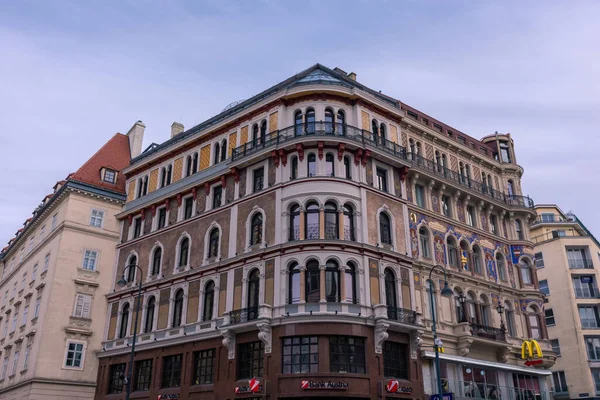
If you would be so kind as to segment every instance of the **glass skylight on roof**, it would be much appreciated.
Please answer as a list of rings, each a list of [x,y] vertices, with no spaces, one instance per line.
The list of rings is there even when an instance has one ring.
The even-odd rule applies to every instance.
[[[305,77],[297,81],[297,83],[306,83],[322,81],[336,83],[342,83],[342,81],[338,79],[324,71],[320,70],[315,70]]]

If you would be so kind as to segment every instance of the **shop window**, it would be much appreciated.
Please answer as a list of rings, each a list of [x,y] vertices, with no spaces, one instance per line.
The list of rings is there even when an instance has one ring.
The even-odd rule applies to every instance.
[[[253,342],[239,344],[237,357],[238,367],[237,380],[245,379],[249,379],[261,377],[263,376],[264,346],[263,341],[257,341]]]
[[[283,374],[310,373],[318,372],[318,363],[319,357],[318,336],[299,336],[283,338],[282,361],[282,370]]]
[[[406,344],[389,341],[385,341],[383,347],[384,373],[385,377],[404,379],[409,379],[408,354],[408,349]]]
[[[162,379],[161,388],[168,388],[179,387],[181,382],[182,362],[182,354],[175,355],[169,356],[163,358],[163,364]]]
[[[354,373],[365,374],[366,372],[365,355],[365,342],[364,338],[349,336],[331,336],[329,340],[330,352],[330,372],[341,373]]]

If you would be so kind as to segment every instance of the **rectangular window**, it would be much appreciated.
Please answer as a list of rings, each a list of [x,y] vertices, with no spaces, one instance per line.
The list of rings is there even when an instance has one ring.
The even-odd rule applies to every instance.
[[[27,272],[25,272],[22,277],[21,286],[21,290],[25,290],[24,289],[26,285],[27,276]]]
[[[19,311],[17,308],[14,313],[14,315],[12,321],[11,328],[10,332],[14,332],[16,329],[18,321],[18,315]]]
[[[600,392],[600,368],[591,368],[591,370],[593,377],[596,392]]]
[[[103,181],[110,183],[115,183],[116,174],[114,170],[106,169],[105,168],[104,177]]]
[[[13,357],[13,363],[10,374],[11,376],[16,374],[17,370],[18,363],[19,359],[20,352],[19,351],[15,351]]]
[[[221,186],[217,186],[213,188],[213,192],[212,207],[214,209],[220,207],[222,204],[222,188]]]
[[[145,391],[149,390],[152,377],[152,359],[148,359],[135,362],[135,381],[133,387],[135,391]]]
[[[467,205],[467,221],[468,225],[475,227],[476,226],[475,221],[476,221],[475,214],[475,210],[474,206],[469,205],[468,207]]]
[[[554,214],[552,213],[542,213],[541,216],[541,221],[544,222],[554,222]]]
[[[499,234],[497,221],[497,217],[494,215],[490,215],[490,221],[491,233],[497,235]]]
[[[587,248],[566,248],[567,256],[570,269],[589,269],[593,268],[592,262],[587,256]]]
[[[507,142],[500,142],[500,149],[501,159],[503,163],[511,163],[510,153],[509,150],[509,146]]]
[[[162,382],[161,387],[163,388],[180,387],[182,364],[182,354],[178,354],[176,355],[168,356],[163,358],[163,365]]]
[[[263,377],[264,345],[262,341],[256,341],[254,342],[240,344],[238,348],[238,373],[237,379],[251,379],[254,377]]]
[[[6,376],[8,365],[9,360],[9,356],[8,355],[4,357],[3,361],[2,372],[0,378],[0,379],[4,380]]]
[[[345,373],[358,373],[362,374],[366,373],[364,338],[349,336],[331,336],[329,340],[330,350],[330,372]]]
[[[445,216],[450,218],[452,217],[451,212],[451,208],[450,197],[446,195],[444,195],[441,197],[442,205],[442,211]]]
[[[200,351],[194,353],[194,385],[209,384],[214,383],[215,361],[215,349],[210,349],[206,350]]]
[[[56,228],[57,224],[57,213],[53,215],[51,221],[51,231],[52,231]]]
[[[384,361],[384,376],[392,378],[409,379],[408,354],[407,344],[388,341],[384,341],[383,355]]]
[[[84,254],[83,267],[84,270],[89,270],[94,271],[96,268],[97,255],[97,251],[91,250],[85,250]]]
[[[119,364],[111,365],[109,370],[108,391],[107,389],[108,394],[115,394],[122,393],[124,385],[123,382],[123,378],[125,375],[125,370],[126,364],[124,363]]]
[[[295,337],[283,338],[282,361],[282,374],[308,373],[318,372],[318,336],[299,336]]]
[[[387,172],[385,169],[377,167],[376,171],[377,179],[377,188],[385,192],[388,192],[387,176]]]
[[[466,140],[465,138],[461,136],[457,136],[458,140],[461,144],[466,145]]]
[[[543,293],[547,295],[551,294],[550,293],[547,280],[539,280],[539,290]]]
[[[555,318],[552,309],[545,309],[545,318],[546,324],[547,326],[551,326],[555,325]]]
[[[552,373],[553,382],[554,388],[554,392],[559,393],[568,393],[568,388],[564,371],[557,371]]]
[[[193,209],[193,204],[194,200],[193,197],[186,197],[184,201],[184,208],[183,219],[188,219],[192,217]]]
[[[583,329],[593,329],[600,328],[600,318],[599,311],[597,306],[579,306],[579,313],[581,324]]]
[[[23,366],[23,370],[27,370],[28,368],[29,359],[30,355],[31,348],[31,344],[28,344],[25,349]]]
[[[35,240],[35,236],[31,236],[28,243],[28,253],[31,252],[34,246]]]
[[[45,236],[45,231],[46,225],[44,225],[40,228],[39,237],[39,241],[41,242]]]
[[[576,298],[598,298],[600,294],[596,285],[593,275],[587,275],[585,276],[573,276],[572,280],[575,292]]]
[[[415,185],[415,196],[416,204],[420,207],[424,208],[425,206],[425,190],[423,186],[419,184]]]
[[[443,130],[442,126],[438,124],[434,123],[433,122],[433,127],[439,132],[441,133]]]
[[[586,336],[585,339],[588,356],[589,361],[600,361],[600,336]]]
[[[46,272],[47,271],[49,267],[50,253],[49,253],[45,255],[43,268],[42,272]]]
[[[29,305],[25,305],[24,307],[22,319],[21,326],[25,326],[27,322],[29,307]]]
[[[158,209],[158,214],[157,229],[161,229],[165,227],[167,219],[166,218],[167,211],[166,207],[163,207]]]
[[[261,168],[255,169],[253,172],[253,191],[254,193],[262,190],[264,186],[263,187],[264,175],[264,169],[262,166]]]
[[[543,253],[541,252],[536,252],[534,256],[534,260],[536,268],[543,268],[544,266]]]
[[[424,125],[429,125],[429,120],[426,118],[422,118],[422,121]]]
[[[65,363],[65,367],[74,368],[82,368],[83,366],[84,345],[81,343],[72,342],[68,342],[68,344]]]
[[[412,118],[414,119],[418,119],[418,114],[415,113],[409,110],[407,110],[407,115]]]
[[[560,350],[560,346],[559,339],[552,339],[551,341],[552,351],[556,353],[557,357],[561,355]]]
[[[90,223],[91,226],[96,227],[102,227],[103,219],[104,215],[104,211],[100,210],[93,209],[91,212]]]
[[[142,218],[140,217],[136,217],[133,221],[133,237],[134,239],[139,237],[141,235],[142,223]]]
[[[90,318],[90,313],[92,297],[93,296],[85,294],[77,293],[75,301],[75,305],[73,315],[74,317],[83,318]]]
[[[33,318],[37,318],[39,315],[39,311],[41,302],[41,298],[38,297],[36,300],[34,308],[34,313]]]

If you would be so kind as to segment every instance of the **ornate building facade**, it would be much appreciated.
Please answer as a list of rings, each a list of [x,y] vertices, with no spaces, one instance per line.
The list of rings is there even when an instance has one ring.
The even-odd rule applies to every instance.
[[[106,308],[105,296],[112,287],[113,266],[116,248],[119,238],[119,224],[114,215],[120,212],[125,199],[125,177],[121,172],[129,163],[137,142],[141,146],[142,130],[134,128],[128,135],[116,134],[93,156],[74,173],[55,184],[53,192],[47,195],[0,254],[0,399],[35,399],[40,398],[56,400],[67,398],[94,399],[98,362],[95,354],[101,347]]]
[[[356,75],[316,65],[249,99],[229,106],[222,113],[187,131],[175,122],[168,141],[150,146],[126,168],[128,200],[118,218],[123,222],[114,275],[114,292],[108,296],[108,316],[98,378],[96,399],[123,399],[133,332],[138,332],[131,385],[136,398],[156,397],[201,399],[266,398],[421,398],[431,391],[429,320],[423,288],[428,270],[437,262],[450,268],[452,288],[474,298],[467,303],[483,311],[480,317],[465,306],[466,320],[455,321],[453,303],[436,297],[448,355],[443,374],[448,383],[466,381],[458,372],[464,361],[483,359],[494,371],[503,370],[492,384],[510,387],[527,379],[532,389],[545,390],[537,376],[545,373],[518,367],[514,353],[518,339],[530,325],[534,337],[544,331],[543,318],[527,326],[528,317],[539,316],[541,300],[534,271],[524,274],[532,247],[528,238],[528,225],[534,214],[531,200],[520,195],[521,168],[515,162],[512,140],[505,134],[477,141],[357,82]],[[490,328],[496,319],[489,310],[495,300],[511,304],[513,334],[508,337],[482,337],[471,333]],[[501,278],[497,272],[496,261],[504,261]],[[142,310],[136,327],[134,320],[138,304]],[[137,283],[142,281],[142,296],[137,298]],[[251,379],[257,379],[256,392],[250,390]],[[116,284],[121,278],[128,283],[123,288]],[[480,299],[489,299],[487,310]]]

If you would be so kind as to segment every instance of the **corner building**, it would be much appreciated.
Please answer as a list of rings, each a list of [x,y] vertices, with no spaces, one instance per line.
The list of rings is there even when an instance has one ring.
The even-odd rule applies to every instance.
[[[128,197],[122,214],[122,239],[118,248],[114,292],[108,296],[108,317],[98,379],[96,399],[124,399],[123,375],[127,372],[136,306],[141,303],[132,386],[136,398],[155,398],[159,395],[191,399],[282,398],[424,398],[422,356],[427,338],[420,288],[429,264],[412,248],[409,227],[429,211],[413,203],[420,197],[416,184],[428,174],[415,172],[428,151],[422,131],[433,131],[413,119],[414,110],[357,82],[356,75],[316,65],[247,100],[229,105],[222,113],[186,131],[181,124],[173,123],[169,141],[151,145],[126,168]],[[515,210],[522,212],[524,228],[531,206],[515,193]],[[251,378],[260,380],[260,392],[251,394],[247,389]],[[397,381],[398,392],[390,393],[385,387],[390,380]],[[143,297],[136,300],[138,280],[143,281]],[[523,291],[507,284],[507,289],[520,299]],[[121,289],[116,283],[124,273],[129,284]],[[498,179],[503,178],[498,167],[489,171]],[[532,299],[542,299],[531,284]],[[446,133],[438,135],[440,143],[448,141]],[[429,255],[435,253],[431,237]],[[460,184],[450,179],[446,187]],[[459,142],[450,151],[458,153]],[[466,146],[461,156],[468,160]],[[433,179],[425,181],[429,191]],[[420,272],[412,272],[416,261]],[[515,191],[519,175],[515,173]]]

